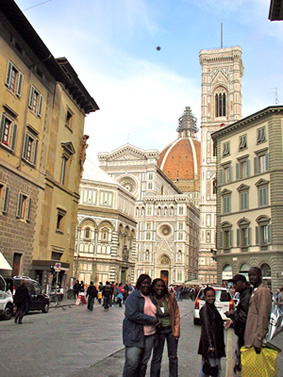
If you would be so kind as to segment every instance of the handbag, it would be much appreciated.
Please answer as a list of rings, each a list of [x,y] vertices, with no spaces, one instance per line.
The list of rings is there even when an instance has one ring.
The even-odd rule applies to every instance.
[[[210,376],[214,376],[213,377],[218,375],[218,365],[214,366],[211,366],[209,362],[210,361],[206,359],[203,365],[202,369],[204,373],[205,374]]]

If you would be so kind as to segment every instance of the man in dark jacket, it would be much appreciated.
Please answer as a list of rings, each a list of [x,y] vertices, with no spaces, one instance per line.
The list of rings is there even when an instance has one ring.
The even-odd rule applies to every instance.
[[[16,306],[16,312],[14,321],[17,323],[22,324],[22,320],[26,312],[28,312],[28,309],[31,303],[31,298],[27,287],[26,286],[26,282],[24,279],[21,284],[16,290],[16,292],[14,298],[14,302]]]
[[[94,301],[98,294],[98,292],[95,286],[94,287],[92,280],[90,283],[90,286],[87,288],[86,297],[88,297],[88,302],[87,309],[91,311],[93,310],[93,307]]]
[[[105,311],[108,311],[109,309],[110,299],[112,296],[112,288],[110,284],[111,283],[107,281],[105,286],[104,286],[102,290],[103,300],[103,304]]]
[[[241,369],[240,350],[243,345],[244,347],[244,336],[247,318],[249,308],[249,304],[251,295],[251,289],[248,284],[244,275],[236,274],[232,280],[235,291],[240,293],[239,303],[238,303],[237,307],[234,311],[230,311],[225,313],[228,318],[232,319],[226,323],[225,327],[228,328],[233,324],[235,334],[238,336],[237,348],[235,351],[236,359],[234,368],[234,372],[240,371]]]

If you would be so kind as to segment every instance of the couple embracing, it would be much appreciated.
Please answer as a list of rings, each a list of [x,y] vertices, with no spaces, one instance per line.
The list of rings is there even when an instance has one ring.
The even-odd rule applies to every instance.
[[[123,342],[125,346],[125,361],[123,373],[123,377],[145,377],[147,365],[153,349],[153,355],[151,364],[150,377],[159,377],[160,373],[161,363],[165,340],[167,340],[169,363],[169,377],[178,377],[178,371],[177,347],[180,334],[180,320],[179,309],[174,294],[170,294],[163,280],[159,278],[152,281],[148,274],[143,274],[138,277],[135,291],[128,297],[125,303],[125,317],[123,323]]]

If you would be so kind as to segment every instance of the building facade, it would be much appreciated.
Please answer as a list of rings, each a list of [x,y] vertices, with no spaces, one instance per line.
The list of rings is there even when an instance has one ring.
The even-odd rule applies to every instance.
[[[135,279],[142,273],[148,273],[152,278],[161,277],[169,283],[181,284],[190,277],[195,278],[197,274],[199,225],[199,211],[192,203],[187,195],[183,194],[158,166],[159,151],[154,150],[146,151],[128,144],[111,152],[98,154],[101,168],[128,190],[135,196],[135,220],[137,221],[136,240]]]
[[[198,278],[205,283],[216,283],[216,262],[212,257],[215,250],[216,238],[216,161],[211,134],[220,128],[228,125],[240,119],[242,115],[242,89],[241,80],[243,73],[242,52],[240,47],[234,47],[200,51],[199,58],[202,69],[201,114],[201,155],[200,180],[201,184],[200,189],[200,234],[199,265]]]
[[[0,2],[1,19],[0,24],[1,31],[0,44],[0,76],[2,80],[0,84],[1,112],[0,135],[0,201],[1,205],[0,220],[1,231],[0,242],[1,251],[12,267],[11,275],[28,275],[36,279],[45,287],[54,280],[53,269],[55,263],[61,263],[60,280],[62,282],[72,269],[77,211],[79,196],[79,182],[82,171],[86,145],[86,138],[83,133],[85,116],[90,112],[97,110],[98,106],[83,86],[66,58],[55,59],[25,17],[14,1],[6,0]]]
[[[282,232],[283,220],[283,106],[271,106],[219,130],[212,134],[217,151],[217,283],[224,283],[236,273],[247,275],[249,268],[256,266],[261,268],[264,282],[272,291],[283,286],[283,236]]]
[[[76,248],[74,258],[74,276],[88,284],[92,281],[96,283],[109,281],[120,282],[124,283],[129,282],[133,283],[135,275],[134,271],[136,256],[136,221],[134,220],[135,202],[135,197],[125,188],[118,183],[97,166],[87,160],[83,177],[80,186],[80,198],[78,210],[78,215]]]

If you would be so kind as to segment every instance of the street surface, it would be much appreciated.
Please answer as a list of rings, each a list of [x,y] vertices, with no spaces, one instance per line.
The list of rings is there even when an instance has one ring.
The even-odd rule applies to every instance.
[[[92,313],[87,310],[86,305],[80,306],[71,305],[55,308],[51,308],[48,314],[34,313],[24,316],[23,325],[15,325],[13,318],[9,321],[0,321],[1,342],[0,349],[0,377],[121,377],[124,363],[124,351],[122,341],[122,322],[125,308],[113,307],[106,313],[100,305],[96,304]],[[181,315],[181,336],[178,349],[179,365],[179,377],[197,377],[199,373],[200,357],[197,353],[200,331],[200,326],[194,326],[192,320],[193,302],[189,300],[184,300],[179,303]],[[225,340],[227,355],[222,361],[223,377],[233,377],[232,345],[235,345],[236,338],[231,329],[225,332]],[[161,377],[168,377],[168,360],[166,346],[165,348],[162,365]],[[278,377],[283,376],[283,356],[278,354]],[[283,331],[277,338],[277,345],[283,349]],[[62,304],[73,304],[74,300],[64,300]]]

